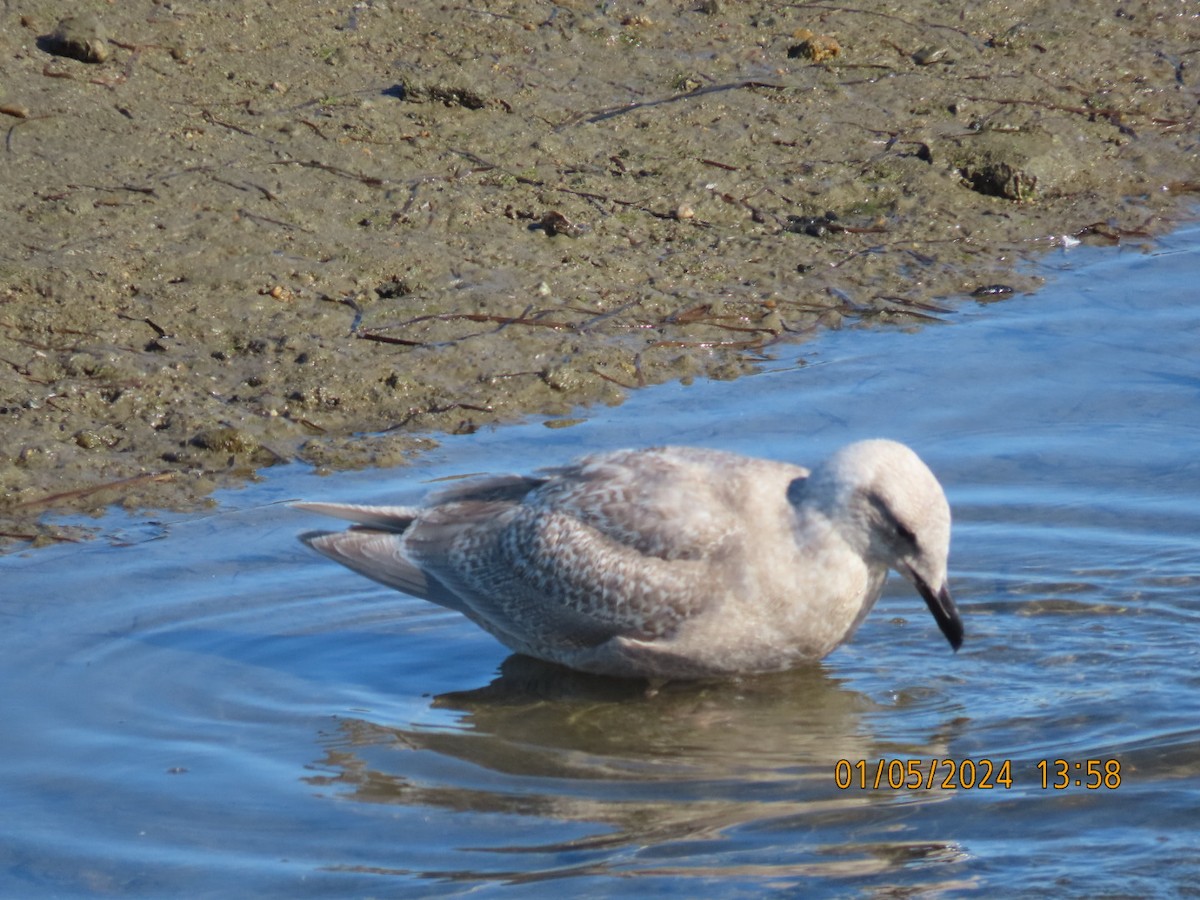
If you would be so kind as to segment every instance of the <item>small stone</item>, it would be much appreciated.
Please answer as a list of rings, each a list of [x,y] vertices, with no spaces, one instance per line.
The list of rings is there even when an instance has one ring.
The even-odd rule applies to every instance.
[[[560,212],[556,211],[549,211],[541,218],[539,225],[548,236],[563,235],[576,239],[586,233],[589,229],[587,225],[583,223],[573,222]]]
[[[46,42],[47,48],[53,54],[72,58],[87,63],[102,63],[108,58],[109,54],[105,30],[97,17],[92,13],[62,18]]]
[[[232,426],[217,426],[202,431],[193,436],[189,442],[192,446],[212,452],[225,453],[233,455],[243,455],[253,453],[260,449],[260,445],[252,438]]]
[[[789,59],[806,58],[816,63],[820,63],[839,56],[841,52],[841,47],[837,40],[831,36],[814,34],[806,29],[799,29],[794,36],[808,35],[801,39],[799,43],[789,48],[787,54]]]
[[[938,63],[949,63],[953,62],[953,58],[948,48],[943,46],[926,46],[919,49],[913,54],[912,59],[917,65],[924,66],[932,65]]]
[[[989,284],[978,287],[971,292],[971,296],[978,298],[996,298],[1009,296],[1014,293],[1014,288],[1008,285],[1002,284]]]
[[[114,447],[118,440],[112,435],[98,431],[85,429],[78,432],[74,435],[75,444],[83,449],[90,450]]]

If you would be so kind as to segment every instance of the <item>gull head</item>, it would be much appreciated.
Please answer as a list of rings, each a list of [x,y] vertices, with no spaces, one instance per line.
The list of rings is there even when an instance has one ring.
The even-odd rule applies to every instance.
[[[949,643],[957,651],[963,640],[963,624],[948,588],[947,575],[951,517],[948,503],[938,480],[914,451],[902,444],[887,440],[867,440],[845,446],[812,472],[803,491],[806,498],[822,510],[842,536],[869,564],[886,566],[901,573],[921,595]]]

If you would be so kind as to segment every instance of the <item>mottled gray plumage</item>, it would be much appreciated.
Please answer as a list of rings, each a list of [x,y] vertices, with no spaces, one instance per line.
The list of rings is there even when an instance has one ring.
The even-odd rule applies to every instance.
[[[602,453],[532,475],[476,479],[433,493],[420,508],[299,503],[298,507],[358,523],[348,531],[304,535],[307,544],[349,568],[399,590],[461,612],[513,650],[585,671],[624,676],[687,678],[775,670],[822,657],[850,636],[878,598],[889,567],[912,581],[955,650],[962,643],[962,624],[945,582],[951,515],[940,485],[914,452],[899,443],[877,440],[848,445],[814,470],[717,451],[676,446]]]

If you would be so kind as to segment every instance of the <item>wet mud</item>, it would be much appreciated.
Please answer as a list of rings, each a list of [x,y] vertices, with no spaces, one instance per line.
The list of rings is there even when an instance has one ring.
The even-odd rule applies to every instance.
[[[124,506],[187,507],[280,461],[301,460],[323,469],[403,463],[449,434],[536,413],[567,417],[581,404],[618,403],[631,389],[669,379],[737,377],[769,357],[803,354],[799,344],[822,329],[951,320],[954,308],[1037,286],[1022,265],[1056,245],[1144,240],[1185,215],[1199,187],[1200,13],[1182,2],[779,3],[700,0],[696,2],[306,3],[79,3],[8,0],[0,14],[0,530],[10,545],[78,537],[77,530],[40,523],[45,512]]]

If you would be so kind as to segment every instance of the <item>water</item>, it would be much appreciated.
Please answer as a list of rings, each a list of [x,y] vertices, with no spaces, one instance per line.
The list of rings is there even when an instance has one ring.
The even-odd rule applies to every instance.
[[[414,469],[315,477],[298,468],[272,471],[261,484],[223,495],[215,513],[152,519],[114,515],[102,522],[103,540],[0,558],[0,667],[6,723],[0,734],[0,896],[384,896],[665,894],[690,897],[911,895],[1064,897],[1200,895],[1200,663],[1197,535],[1200,531],[1200,305],[1193,286],[1200,261],[1200,229],[1192,227],[1148,251],[1080,248],[1051,257],[1046,290],[985,308],[966,302],[947,324],[915,333],[847,331],[788,349],[753,378],[649,390],[570,429],[531,424],[450,439]],[[898,578],[852,642],[812,669],[724,685],[669,686],[652,696],[627,683],[565,674],[515,657],[458,616],[371,584],[305,550],[295,534],[326,523],[279,504],[284,498],[408,500],[445,475],[527,468],[593,449],[672,440],[807,462],[850,440],[878,434],[911,442],[943,480],[956,517],[951,581],[968,629],[963,651],[953,655],[910,587]],[[890,789],[889,762],[908,760],[973,761],[978,778],[991,762],[995,787]]]

